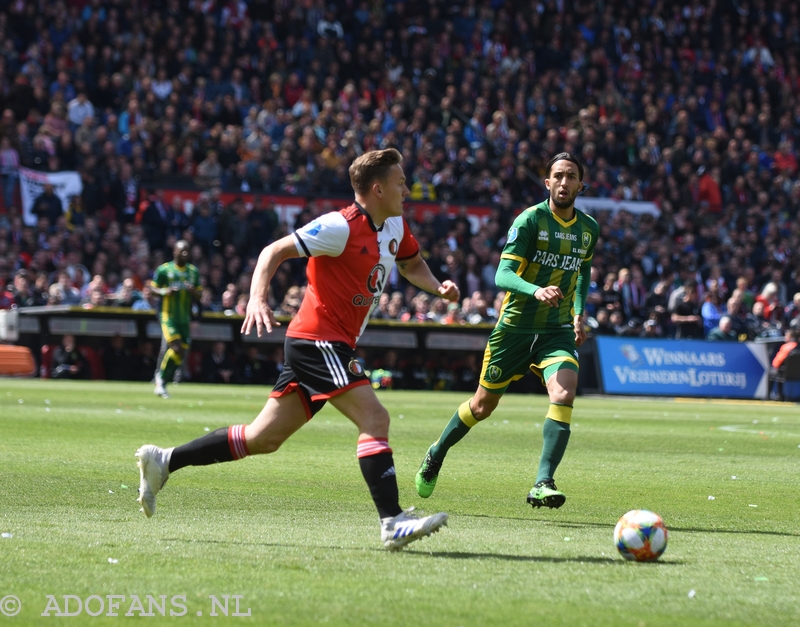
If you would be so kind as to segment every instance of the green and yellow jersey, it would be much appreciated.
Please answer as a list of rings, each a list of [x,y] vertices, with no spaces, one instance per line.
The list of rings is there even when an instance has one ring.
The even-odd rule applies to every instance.
[[[153,287],[160,289],[178,287],[178,291],[167,293],[161,297],[160,318],[161,322],[173,321],[178,324],[188,326],[191,319],[191,309],[193,297],[201,288],[198,268],[191,264],[187,264],[182,268],[178,267],[173,260],[159,266],[155,271],[152,282]]]
[[[582,313],[590,281],[591,261],[599,233],[599,226],[592,217],[576,209],[572,220],[565,222],[551,212],[548,199],[523,211],[514,221],[509,231],[496,276],[497,286],[507,291],[496,327],[508,332],[536,333],[555,329],[572,328],[574,315]],[[559,286],[564,296],[558,307],[551,307],[537,300],[533,295],[537,289],[550,285]]]

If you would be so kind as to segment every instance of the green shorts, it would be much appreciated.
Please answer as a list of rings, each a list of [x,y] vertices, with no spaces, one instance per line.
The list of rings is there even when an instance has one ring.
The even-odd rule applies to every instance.
[[[543,333],[509,333],[495,326],[490,336],[485,350],[480,380],[480,385],[491,392],[501,394],[505,392],[510,383],[523,377],[529,369],[539,376],[544,384],[558,369],[567,368],[577,372],[579,368],[578,355],[575,344],[574,329],[560,329]]]
[[[189,328],[189,323],[181,323],[181,322],[171,318],[161,318],[161,326],[163,337],[168,344],[176,340],[179,340],[184,348],[188,348],[190,339]]]

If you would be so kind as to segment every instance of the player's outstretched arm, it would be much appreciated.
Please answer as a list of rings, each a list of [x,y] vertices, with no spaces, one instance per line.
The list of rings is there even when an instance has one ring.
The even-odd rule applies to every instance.
[[[564,296],[558,286],[540,286],[527,282],[517,274],[521,262],[521,258],[511,255],[503,254],[496,273],[496,286],[505,291],[532,297],[549,307],[557,307]]]
[[[449,301],[458,301],[460,297],[459,289],[450,279],[440,283],[433,275],[427,263],[422,258],[418,252],[414,257],[396,262],[398,270],[403,277],[417,287],[431,293],[436,294]]]
[[[263,249],[258,259],[251,283],[250,297],[241,331],[242,335],[248,335],[255,325],[258,337],[262,337],[264,329],[271,334],[273,326],[280,326],[268,304],[268,295],[270,282],[277,269],[285,260],[302,256],[297,251],[293,235],[288,235],[273,243]]]

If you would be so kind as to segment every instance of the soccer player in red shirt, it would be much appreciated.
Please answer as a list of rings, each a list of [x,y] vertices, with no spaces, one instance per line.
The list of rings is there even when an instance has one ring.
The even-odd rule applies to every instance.
[[[349,170],[356,202],[341,211],[328,213],[265,248],[260,254],[251,285],[251,292],[241,333],[248,335],[254,328],[259,337],[279,325],[267,301],[269,283],[280,264],[291,258],[308,257],[306,294],[298,314],[291,321],[286,331],[284,368],[263,410],[251,424],[223,428],[176,448],[165,449],[152,445],[143,445],[136,453],[140,470],[139,502],[148,518],[155,512],[156,496],[171,473],[183,467],[237,460],[249,455],[273,453],[329,401],[358,427],[357,458],[381,520],[381,540],[388,550],[398,550],[410,542],[433,533],[447,523],[447,514],[439,513],[420,518],[400,507],[392,450],[388,444],[389,415],[376,396],[354,350],[395,263],[400,273],[415,286],[454,302],[459,300],[459,289],[450,281],[438,282],[420,255],[419,247],[402,215],[403,201],[410,194],[401,165],[402,155],[394,149],[367,152],[355,160]]]

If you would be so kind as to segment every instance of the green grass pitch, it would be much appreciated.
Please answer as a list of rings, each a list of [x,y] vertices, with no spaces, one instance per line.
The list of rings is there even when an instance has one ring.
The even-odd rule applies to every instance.
[[[444,626],[784,626],[800,624],[800,412],[795,404],[578,397],[570,446],[555,479],[568,498],[561,510],[533,510],[524,502],[537,466],[547,399],[542,396],[506,396],[497,411],[450,453],[433,497],[423,501],[414,492],[414,475],[427,447],[467,394],[380,392],[392,418],[391,438],[403,506],[450,513],[450,526],[394,555],[381,549],[377,518],[355,458],[356,428],[330,407],[326,408],[273,455],[175,473],[159,496],[157,515],[146,520],[135,502],[138,476],[133,453],[142,443],[175,446],[224,425],[249,422],[264,404],[267,388],[181,384],[168,402],[155,397],[147,384],[2,380],[0,392],[0,609],[17,616],[0,616],[0,625],[94,625],[139,624],[313,626],[319,625]],[[612,544],[613,527],[622,513],[640,507],[661,513],[670,532],[668,550],[657,564],[624,562]],[[77,599],[66,609],[63,595],[74,595],[98,616],[55,617],[56,611],[76,611]],[[148,595],[165,604],[166,617],[124,617],[149,613]],[[108,595],[122,595],[113,618]],[[228,617],[211,595],[222,604],[228,594]]]

